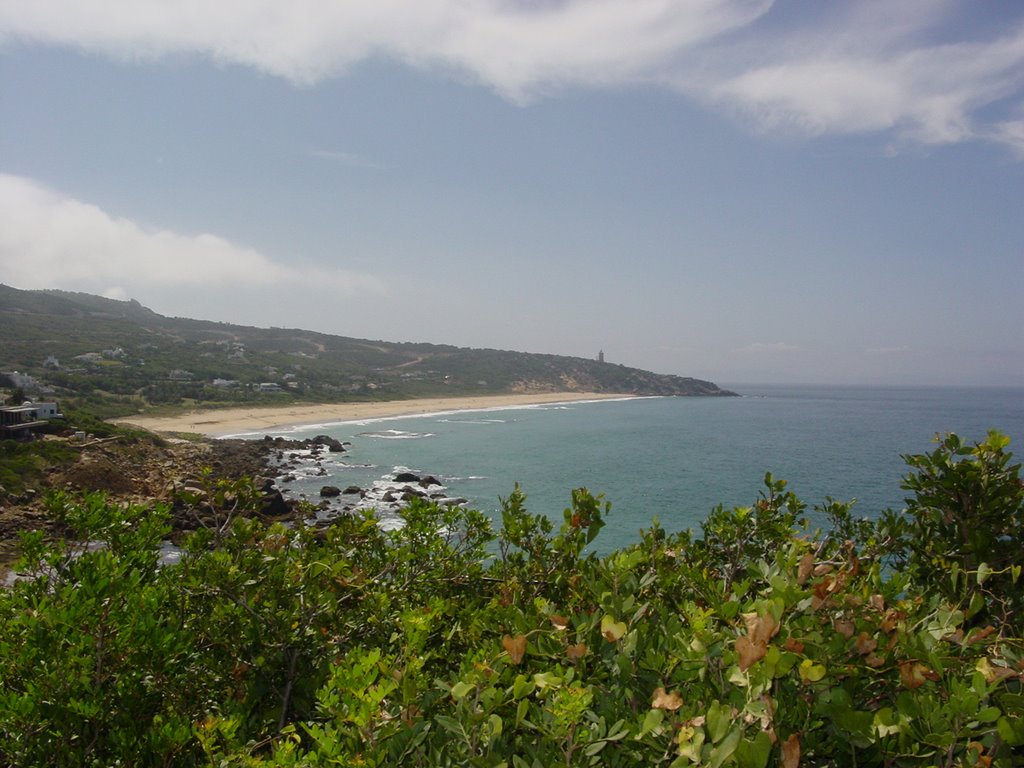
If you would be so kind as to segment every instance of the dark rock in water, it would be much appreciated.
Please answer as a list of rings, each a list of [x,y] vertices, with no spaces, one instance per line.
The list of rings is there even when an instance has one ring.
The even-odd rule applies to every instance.
[[[351,485],[345,488],[342,493],[346,495],[352,495],[357,494],[362,495],[364,494],[363,489],[358,486]]]
[[[423,492],[413,489],[409,488],[404,491],[401,496],[401,500],[405,502],[409,502],[415,499],[421,498],[425,498],[425,494]]]
[[[425,488],[432,486],[441,486],[442,484],[435,477],[428,475],[419,480],[419,485]]]
[[[405,483],[417,483],[422,479],[417,475],[407,472],[403,472],[395,475],[394,482]]]
[[[341,489],[335,486],[325,485],[320,490],[320,497],[335,497],[341,495],[342,492]]]
[[[292,514],[292,510],[291,506],[285,499],[280,491],[274,491],[265,495],[262,499],[262,503],[261,514],[266,517],[273,518],[285,517]]]
[[[327,435],[318,435],[309,441],[314,445],[324,446],[328,448],[329,452],[343,452],[346,450],[343,444],[338,440]]]
[[[394,491],[388,491],[381,497],[381,501],[388,503],[392,503],[396,501],[398,497]]]

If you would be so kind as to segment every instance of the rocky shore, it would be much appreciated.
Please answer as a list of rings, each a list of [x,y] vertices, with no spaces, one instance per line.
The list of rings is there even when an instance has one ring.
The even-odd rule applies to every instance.
[[[168,504],[172,510],[172,525],[176,535],[214,522],[224,514],[215,490],[220,482],[252,477],[259,496],[259,510],[256,515],[267,520],[292,520],[307,514],[294,499],[288,499],[276,485],[281,457],[285,451],[344,451],[344,446],[326,435],[302,441],[268,437],[263,440],[201,440],[112,438],[76,443],[69,440],[66,444],[73,448],[73,460],[48,467],[45,474],[38,482],[16,494],[0,487],[0,568],[17,558],[18,532],[40,530],[56,536],[64,533],[46,511],[45,498],[50,491],[61,490],[73,493],[96,491],[104,493],[113,502],[145,505]]]
[[[119,437],[76,442],[65,437],[47,436],[73,448],[73,460],[49,467],[39,482],[15,495],[0,486],[0,576],[18,557],[19,532],[40,530],[56,538],[67,534],[49,514],[45,501],[51,490],[77,494],[89,491],[103,492],[113,503],[149,506],[165,503],[171,510],[172,542],[192,530],[222,526],[232,515],[242,514],[268,522],[301,523],[325,528],[339,515],[372,511],[385,527],[399,525],[399,510],[416,498],[444,505],[466,504],[466,499],[449,497],[443,484],[436,477],[399,470],[378,480],[367,487],[330,485],[324,460],[347,451],[347,445],[327,435],[298,440],[267,436],[259,440],[213,439],[187,440],[153,435],[150,439]],[[288,486],[298,473],[307,476],[324,475],[325,483],[312,498],[292,494]]]

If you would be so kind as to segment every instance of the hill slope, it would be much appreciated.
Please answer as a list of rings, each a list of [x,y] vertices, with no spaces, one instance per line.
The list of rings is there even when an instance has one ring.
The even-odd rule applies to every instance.
[[[292,399],[327,401],[514,392],[583,391],[647,395],[731,395],[712,383],[692,378],[660,374],[582,358],[438,345],[363,340],[296,329],[262,328],[162,316],[134,301],[118,301],[86,294],[57,291],[24,291],[0,285],[0,370],[27,372],[62,396],[79,396],[121,403],[119,410],[130,411],[149,404],[188,402],[232,403]]]

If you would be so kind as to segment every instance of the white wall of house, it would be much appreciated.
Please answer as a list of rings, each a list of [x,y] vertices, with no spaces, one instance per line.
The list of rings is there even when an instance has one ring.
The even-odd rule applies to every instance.
[[[36,410],[38,419],[44,419],[48,420],[54,418],[60,418],[64,415],[60,412],[57,402],[38,402],[24,401],[23,406],[30,406]]]

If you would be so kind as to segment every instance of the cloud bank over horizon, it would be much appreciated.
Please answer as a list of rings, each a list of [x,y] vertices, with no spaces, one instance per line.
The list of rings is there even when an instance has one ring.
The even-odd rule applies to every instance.
[[[954,40],[937,31],[971,9],[949,0],[879,0],[804,9],[769,0],[438,0],[338,4],[327,0],[299,0],[288,4],[227,0],[218,3],[102,0],[87,4],[58,0],[0,1],[0,47],[29,43],[66,46],[128,61],[197,54],[224,65],[240,65],[305,86],[342,76],[360,63],[383,57],[443,76],[477,82],[520,105],[573,88],[601,89],[656,85],[736,116],[759,130],[815,136],[827,134],[884,134],[892,141],[934,146],[974,140],[998,143],[1024,158],[1024,20],[998,29],[983,27]],[[786,14],[785,25],[774,18]]]
[[[208,233],[189,235],[161,229],[145,228],[126,218],[115,216],[95,205],[80,201],[26,178],[0,172],[0,270],[5,280],[20,288],[59,288],[96,293],[111,298],[125,299],[167,290],[263,288],[303,285],[310,280],[344,296],[360,292],[381,293],[383,284],[372,276],[327,269],[298,269],[273,260],[256,250]]]

